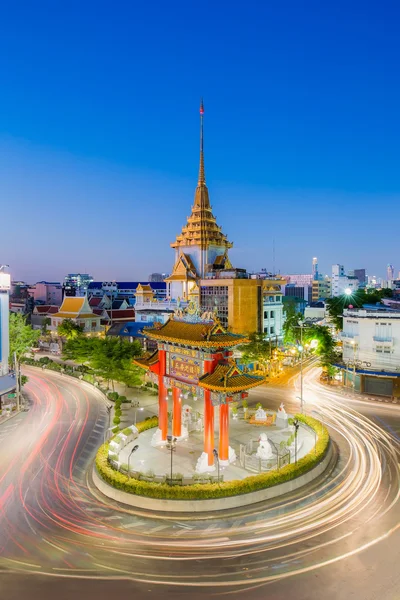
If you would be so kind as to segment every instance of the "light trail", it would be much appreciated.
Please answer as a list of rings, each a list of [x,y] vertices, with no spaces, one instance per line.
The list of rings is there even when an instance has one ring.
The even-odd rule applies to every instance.
[[[340,458],[333,471],[300,490],[251,508],[190,519],[190,527],[178,516],[152,517],[144,512],[110,505],[97,494],[93,496],[88,487],[85,471],[90,466],[94,452],[86,448],[98,423],[105,427],[106,416],[99,394],[78,382],[52,374],[30,370],[28,389],[35,403],[25,422],[35,428],[26,441],[30,454],[24,455],[23,440],[12,465],[18,460],[19,469],[9,467],[1,474],[0,499],[0,564],[4,567],[29,571],[30,557],[36,573],[76,577],[104,578],[120,577],[140,582],[199,587],[250,586],[285,578],[336,563],[378,543],[398,529],[400,443],[396,431],[386,431],[373,420],[350,407],[346,399],[317,383],[318,370],[311,365],[304,378],[304,394],[307,410],[316,409],[340,449]],[[294,389],[287,389],[287,402],[294,402],[297,381],[293,379]],[[198,576],[198,563],[203,564],[202,577]],[[85,469],[76,468],[79,461],[85,461]],[[25,519],[16,518],[23,510]],[[110,564],[117,556],[119,565]],[[101,444],[101,433],[96,437]]]

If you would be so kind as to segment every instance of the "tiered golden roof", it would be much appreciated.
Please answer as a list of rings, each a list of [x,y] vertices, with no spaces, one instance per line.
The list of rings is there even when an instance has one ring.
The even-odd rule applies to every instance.
[[[158,354],[158,349],[154,352],[149,354],[149,353],[142,357],[143,358],[134,359],[132,362],[138,366],[147,370],[158,362],[159,359]]]
[[[144,328],[143,332],[145,336],[152,339],[195,347],[209,348],[232,347],[245,343],[249,341],[245,336],[228,332],[223,328],[219,322],[212,321],[208,322],[193,323],[185,321],[176,320],[171,317],[164,325],[151,328]]]
[[[204,158],[203,143],[203,104],[201,104],[200,113],[201,124],[200,125],[200,161],[198,182],[191,214],[187,219],[187,225],[182,228],[182,232],[176,238],[175,242],[171,243],[171,247],[175,248],[189,246],[198,246],[202,249],[206,249],[209,245],[221,246],[227,248],[231,248],[233,244],[227,240],[227,236],[222,233],[222,229],[217,224],[210,204],[208,192],[205,179]]]
[[[263,377],[246,374],[241,371],[240,370],[233,361],[220,362],[212,373],[208,373],[202,376],[199,380],[199,386],[212,391],[230,393],[234,393],[246,390],[260,385],[265,382],[265,378]]]

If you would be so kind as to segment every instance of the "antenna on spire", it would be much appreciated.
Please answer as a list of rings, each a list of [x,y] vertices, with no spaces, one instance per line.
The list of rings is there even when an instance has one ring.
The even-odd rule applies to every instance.
[[[275,238],[273,238],[273,275],[277,274],[276,273],[275,268]]]
[[[204,162],[203,139],[203,122],[204,108],[203,99],[201,99],[199,113],[200,111],[200,161],[199,170],[198,185],[205,185],[205,175]]]

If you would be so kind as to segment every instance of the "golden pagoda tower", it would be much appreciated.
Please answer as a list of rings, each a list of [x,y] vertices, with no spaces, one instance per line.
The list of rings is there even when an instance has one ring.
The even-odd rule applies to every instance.
[[[187,219],[187,223],[171,245],[175,250],[175,263],[171,276],[166,279],[168,287],[167,295],[174,299],[180,298],[186,300],[193,295],[201,279],[205,279],[209,270],[231,268],[228,256],[228,249],[233,246],[216,222],[210,203],[208,189],[206,185],[204,161],[204,140],[203,129],[204,107],[202,100],[200,106],[200,159],[198,181],[191,213]]]

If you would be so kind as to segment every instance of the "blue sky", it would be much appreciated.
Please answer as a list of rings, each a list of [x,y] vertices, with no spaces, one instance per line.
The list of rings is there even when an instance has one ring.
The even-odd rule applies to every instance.
[[[398,167],[400,86],[398,71],[400,44],[398,37],[399,6],[393,2],[227,2],[156,1],[152,2],[22,2],[3,5],[0,21],[0,197],[3,225],[0,238],[0,262],[10,264],[13,276],[27,280],[59,279],[69,272],[88,270],[98,279],[144,279],[151,271],[170,271],[174,252],[168,248],[190,213],[198,169],[198,103],[204,95],[206,175],[215,214],[234,245],[232,260],[238,267],[272,269],[272,245],[275,238],[276,267],[283,272],[309,272],[314,254],[325,272],[337,261],[350,268],[366,267],[369,273],[384,275],[388,261],[400,268],[398,233],[400,217],[400,172]]]

